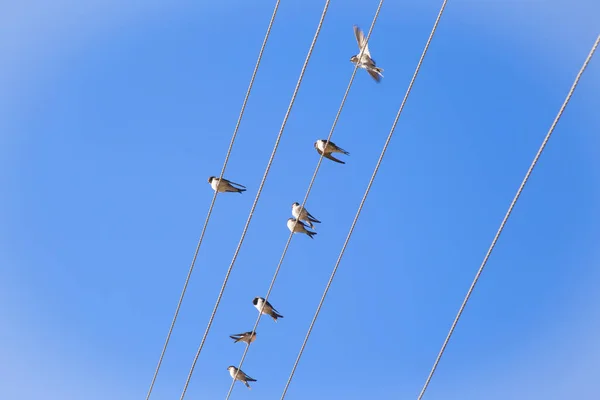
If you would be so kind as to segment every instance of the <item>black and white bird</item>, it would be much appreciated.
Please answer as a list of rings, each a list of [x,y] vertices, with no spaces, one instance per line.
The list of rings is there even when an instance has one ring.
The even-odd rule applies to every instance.
[[[302,220],[307,222],[311,228],[315,229],[314,228],[313,222],[316,223],[322,223],[313,216],[303,207],[297,202],[292,203],[292,214],[294,218]]]
[[[345,164],[345,162],[340,160],[336,158],[331,155],[333,153],[341,153],[347,155],[351,154],[330,141],[328,144],[326,140],[320,139],[314,143],[314,147],[318,153],[331,160],[338,163]]]
[[[212,189],[218,191],[219,193],[228,192],[234,192],[241,193],[247,190],[245,186],[235,183],[224,178],[220,179],[214,176],[210,176],[208,179],[208,183],[211,185]],[[240,187],[240,188],[233,186],[235,185]]]
[[[308,225],[306,225],[301,221],[294,218],[289,218],[287,221],[287,226],[290,231],[294,233],[303,233],[307,235],[312,239],[314,235],[318,233],[307,230]]]
[[[232,378],[236,380],[240,381],[245,384],[245,386],[251,389],[250,384],[249,386],[248,382],[256,382],[257,380],[250,377],[241,370],[234,366],[230,366],[227,368]],[[237,372],[237,377],[236,375]]]
[[[383,70],[382,68],[376,66],[376,62],[371,57],[370,53],[366,39],[362,31],[358,26],[354,25],[354,31],[359,48],[359,53],[351,57],[350,61],[355,64],[357,64],[359,68],[364,68],[375,81],[379,82],[383,76],[382,74]],[[360,51],[363,47],[364,45],[364,50],[361,56]]]
[[[256,309],[263,314],[271,316],[276,323],[278,318],[284,318],[268,301],[261,297],[255,297],[252,302]]]
[[[249,331],[243,333],[231,335],[230,338],[234,339],[234,343],[240,342],[241,341],[250,344],[256,339],[256,332]]]

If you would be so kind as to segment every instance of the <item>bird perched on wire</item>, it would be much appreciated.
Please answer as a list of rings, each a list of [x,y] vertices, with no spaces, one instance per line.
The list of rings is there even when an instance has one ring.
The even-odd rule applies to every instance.
[[[231,335],[230,338],[234,339],[234,343],[240,342],[241,341],[250,344],[256,339],[256,332],[249,331],[243,333]]]
[[[276,323],[278,318],[284,318],[268,301],[261,297],[255,297],[252,302],[257,310],[262,314],[268,315],[272,317]]]
[[[350,61],[355,64],[357,64],[359,68],[364,68],[375,81],[379,82],[383,76],[382,74],[383,70],[382,68],[376,66],[376,62],[371,57],[370,53],[366,39],[362,31],[358,26],[354,25],[353,27],[357,42],[358,42],[359,52],[358,54],[351,57]],[[360,51],[364,46],[364,51],[360,55]]]
[[[245,384],[245,386],[251,389],[250,385],[248,384],[249,380],[251,382],[256,382],[257,380],[250,377],[246,374],[240,369],[239,369],[234,366],[230,366],[227,368],[232,378],[233,378],[240,381]],[[237,372],[237,377],[236,375]]]
[[[302,220],[307,222],[312,229],[314,229],[313,221],[315,223],[322,223],[313,216],[303,207],[297,202],[294,202],[292,206],[292,214],[294,218]]]
[[[290,231],[294,233],[303,233],[307,235],[312,239],[314,235],[318,233],[307,230],[308,225],[306,225],[301,221],[297,220],[294,218],[289,218],[287,222],[287,226]],[[298,222],[295,224],[296,220]]]
[[[220,179],[214,176],[210,176],[208,179],[208,183],[211,185],[212,189],[220,193],[225,192],[234,192],[241,193],[247,190],[245,186],[235,183],[224,178]],[[235,185],[240,187],[240,188],[233,186]]]
[[[341,153],[347,155],[351,154],[350,153],[339,147],[334,143],[330,141],[328,144],[326,140],[321,139],[314,142],[314,147],[320,155],[322,155],[327,158],[333,161],[338,163],[345,164],[345,162],[340,160],[336,158],[331,155],[333,153]]]

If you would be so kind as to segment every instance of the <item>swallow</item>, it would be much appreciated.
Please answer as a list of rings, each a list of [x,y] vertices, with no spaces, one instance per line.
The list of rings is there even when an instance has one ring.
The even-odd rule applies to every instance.
[[[225,192],[234,192],[241,193],[247,190],[245,186],[230,181],[222,177],[222,183],[219,183],[220,179],[214,176],[210,176],[208,179],[208,182],[211,186],[213,190],[218,190],[219,194],[220,193]],[[232,185],[240,186],[242,188],[238,188]],[[218,189],[217,188],[218,185]]]
[[[303,222],[295,219],[293,218],[289,218],[287,222],[287,226],[290,231],[294,233],[303,233],[307,235],[312,239],[314,235],[318,233],[310,231],[306,229],[308,227]],[[298,221],[295,226],[294,227],[294,223],[297,221]]]
[[[231,377],[242,382],[250,389],[251,389],[250,385],[248,384],[249,380],[251,382],[256,382],[257,380],[250,377],[246,374],[240,369],[239,369],[234,366],[230,366],[227,368],[229,372]]]
[[[333,161],[338,163],[345,164],[345,162],[338,159],[332,156],[331,154],[336,152],[344,154],[349,156],[350,153],[339,147],[330,141],[325,147],[327,140],[320,139],[314,143],[314,147],[320,155],[322,155],[327,158]]]
[[[256,332],[249,331],[243,333],[231,335],[230,338],[234,339],[234,343],[236,343],[240,341],[250,344],[256,339]]]
[[[316,223],[322,223],[313,216],[304,208],[297,202],[295,202],[292,206],[292,214],[294,218],[306,221],[313,230],[314,228],[313,222]]]
[[[272,317],[275,322],[277,322],[277,318],[283,318],[283,316],[279,314],[277,310],[267,301],[261,297],[255,297],[252,302],[257,310],[262,314],[268,315]]]
[[[358,26],[354,25],[354,31],[359,48],[359,53],[351,57],[350,61],[355,64],[357,64],[359,68],[365,69],[369,74],[376,82],[380,82],[382,76],[383,69],[376,66],[376,62],[371,57],[366,39],[362,31]],[[364,45],[364,50],[361,57],[359,59],[360,51],[363,47]]]

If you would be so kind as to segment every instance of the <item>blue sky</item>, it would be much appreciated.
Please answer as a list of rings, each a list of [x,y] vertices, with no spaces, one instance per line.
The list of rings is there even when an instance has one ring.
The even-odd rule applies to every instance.
[[[131,399],[145,396],[212,194],[206,178],[219,172],[274,2],[218,2],[99,0],[26,1],[0,3],[0,163],[0,203],[1,399]],[[466,291],[521,180],[598,33],[598,5],[591,0],[570,3],[554,1],[499,2],[450,1],[286,399],[416,398]],[[600,274],[598,270],[600,230],[598,140],[600,128],[600,61],[593,59],[501,238],[427,392],[425,399],[590,399],[599,397]],[[278,324],[263,318],[243,369],[257,380],[250,392],[238,383],[231,398],[278,399],[430,30],[441,2],[428,0],[414,4],[386,1],[369,44],[373,56],[386,72],[379,86],[360,70],[332,140],[350,152],[346,165],[324,162],[306,207],[322,222],[315,240],[295,236],[270,300],[285,317]],[[312,142],[326,137],[353,68],[348,58],[357,52],[352,24],[367,30],[379,1],[333,1],[260,201],[186,397],[224,398],[231,382],[225,367],[238,363],[244,346],[232,344],[227,335],[251,329],[256,317],[251,298],[264,295],[288,235],[285,224],[293,201],[301,201],[318,159]],[[324,1],[283,0],[225,177],[249,187],[244,195],[220,195],[152,399],[178,397],[247,216],[319,18]]]

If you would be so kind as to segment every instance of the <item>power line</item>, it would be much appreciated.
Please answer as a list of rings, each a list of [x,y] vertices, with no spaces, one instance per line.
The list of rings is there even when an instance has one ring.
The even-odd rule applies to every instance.
[[[590,61],[600,41],[600,34],[595,42],[577,76],[569,92],[538,151],[506,213],[504,218],[494,238],[474,279],[452,324],[448,334],[444,342],[424,385],[417,399],[421,400],[429,384],[450,339],[478,280],[498,240],[511,213],[543,151],[572,96],[582,75]]]
[[[192,274],[195,264],[212,212],[218,192],[219,191],[215,190],[201,233],[179,300],[164,344],[147,394],[146,400],[148,400],[151,394],[167,348],[181,307],[182,302],[186,292],[188,284]],[[281,0],[277,0],[260,50],[259,54],[242,106],[226,155],[219,179],[219,183],[223,177],[243,116],[254,82],[270,34],[278,9]]]
[[[394,132],[399,119],[420,69],[445,8],[447,0],[444,0],[426,44],[414,73],[389,133],[373,173],[359,206],[356,214],[335,265],[313,318],[311,322],[303,343],[286,384],[280,400],[284,399],[296,369],[298,365],[320,311],[338,268],[345,251],[367,198],[386,151]]]
[[[266,295],[264,298],[266,303],[274,285],[292,239],[295,226],[300,222],[298,218],[292,228],[269,287]],[[355,66],[348,85],[335,118],[324,148],[326,148],[334,131],[348,95],[358,68],[358,62]],[[247,343],[236,372],[234,376],[225,400],[230,398],[231,394],[236,382],[236,378],[242,366],[251,344]],[[301,210],[304,206],[309,196],[320,167],[323,157],[324,152],[320,156],[315,170],[309,185],[303,201],[301,205]],[[383,4],[384,0],[380,0],[378,7],[365,40],[366,45],[367,44],[378,17],[381,8]],[[252,335],[255,333],[263,313],[259,313],[252,331]],[[361,50],[358,56],[359,60],[366,46],[365,44]]]
[[[206,329],[198,349],[195,356],[181,395],[179,400],[183,400],[193,373],[195,366],[203,347],[211,327],[230,275],[240,250],[254,213],[256,207],[269,172],[277,150],[285,127],[290,114],[310,59],[315,45],[318,38],[329,6],[330,0],[326,0],[324,8],[317,28],[304,63],[297,83],[287,110],[266,168],[257,193],[244,228],[242,234],[227,272]]]

